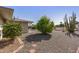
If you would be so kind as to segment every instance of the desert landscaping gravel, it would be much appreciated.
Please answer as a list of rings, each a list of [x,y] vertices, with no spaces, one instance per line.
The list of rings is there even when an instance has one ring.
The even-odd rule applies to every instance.
[[[79,47],[79,36],[78,35],[76,36],[76,35],[70,35],[71,36],[65,34],[65,32],[62,32],[62,31],[54,31],[52,33],[50,33],[51,37],[48,40],[43,40],[44,38],[40,36],[37,37],[33,37],[33,36],[31,37],[29,35],[33,35],[38,33],[38,31],[31,31],[30,33],[27,33],[25,34],[21,37],[23,39],[23,42],[24,42],[24,47],[20,51],[18,51],[18,53],[29,53],[29,52],[31,49],[35,49],[35,51],[36,53],[75,53],[77,49]],[[41,41],[28,42],[27,40],[30,40],[33,39],[33,40],[35,39],[35,40],[37,39],[37,40],[40,39]],[[33,47],[33,44],[35,44],[36,45],[36,47]],[[24,37],[29,37],[29,39]],[[76,33],[79,34],[79,32]],[[43,39],[42,38],[43,38]],[[45,38],[46,39],[46,38]],[[41,39],[42,39],[42,40]]]

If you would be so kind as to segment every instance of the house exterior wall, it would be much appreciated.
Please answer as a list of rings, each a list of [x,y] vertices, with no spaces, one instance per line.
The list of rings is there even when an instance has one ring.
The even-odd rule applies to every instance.
[[[9,8],[1,7],[0,5],[0,15],[2,15],[6,20],[7,21],[12,19],[13,13],[14,10]],[[0,16],[0,23],[2,23],[3,19],[2,20]]]
[[[20,23],[22,27],[22,32],[24,33],[28,32],[29,28],[28,30],[28,23],[30,22],[26,21],[16,21],[12,19],[13,13],[14,10],[9,8],[1,7],[0,5],[0,15],[1,15],[4,16],[2,17],[6,19],[6,21],[4,23],[4,21],[1,16],[0,16],[0,25],[4,24],[6,22],[9,20],[12,20],[17,23]]]
[[[22,29],[23,34],[24,33],[28,32],[28,23],[27,22],[23,22],[21,23]]]
[[[32,27],[32,22],[28,22],[28,28],[31,29]]]
[[[79,23],[77,25],[76,23],[76,28],[79,32]]]
[[[14,21],[16,23],[20,23],[22,28],[22,33],[27,33],[28,31],[28,22],[24,22]]]
[[[4,24],[2,19],[0,17],[0,25],[3,25]]]

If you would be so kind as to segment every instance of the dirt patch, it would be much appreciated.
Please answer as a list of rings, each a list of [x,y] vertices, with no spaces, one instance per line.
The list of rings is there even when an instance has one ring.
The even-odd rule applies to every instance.
[[[11,53],[19,47],[20,47],[21,44],[19,43],[18,39],[16,39],[5,43],[4,45],[3,43],[3,47],[0,47],[0,53]],[[1,46],[2,46],[2,45],[1,44]]]

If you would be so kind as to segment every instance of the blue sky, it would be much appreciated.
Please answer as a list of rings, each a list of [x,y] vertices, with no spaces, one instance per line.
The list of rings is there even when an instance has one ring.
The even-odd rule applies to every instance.
[[[13,15],[17,18],[25,19],[26,20],[30,20],[34,22],[35,24],[40,18],[40,17],[45,15],[49,17],[51,20],[52,22],[52,20],[56,23],[54,24],[59,24],[62,20],[63,22],[64,15],[67,14],[69,16],[71,16],[73,11],[74,12],[75,12],[77,17],[77,21],[79,21],[79,6],[5,6],[9,8],[13,8],[14,10],[14,14]]]

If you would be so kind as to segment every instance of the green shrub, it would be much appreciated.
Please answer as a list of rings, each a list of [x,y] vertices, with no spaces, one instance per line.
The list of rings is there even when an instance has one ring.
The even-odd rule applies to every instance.
[[[22,29],[20,24],[11,22],[12,23],[7,23],[3,25],[3,36],[6,37],[11,38],[15,38],[15,36],[17,36],[21,35],[22,31],[21,33]]]
[[[73,33],[75,31],[76,25],[76,14],[74,12],[70,18],[68,19],[66,14],[64,20],[64,21],[66,29],[68,32]]]
[[[37,25],[35,24],[33,24],[32,27],[32,29],[37,29]]]
[[[54,27],[54,23],[49,21],[51,20],[47,17],[46,16],[42,16],[38,22],[37,25],[37,29],[44,34],[46,34],[50,32],[52,32],[52,31]]]

